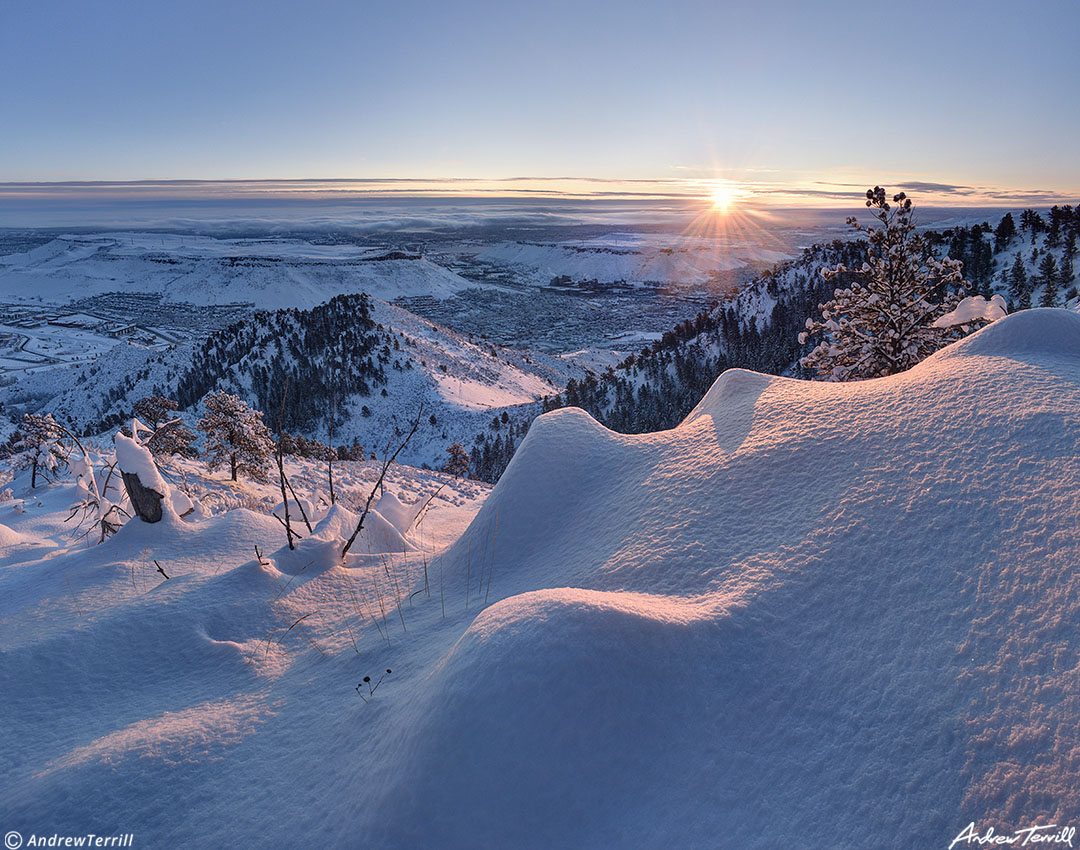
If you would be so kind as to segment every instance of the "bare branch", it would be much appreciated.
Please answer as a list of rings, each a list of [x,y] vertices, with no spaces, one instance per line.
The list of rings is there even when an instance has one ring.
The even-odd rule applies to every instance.
[[[385,460],[378,478],[370,492],[356,527],[343,549],[341,554],[342,560],[348,552],[362,528],[376,494],[382,486],[386,474],[390,466],[415,434],[418,429],[424,405],[421,403],[412,425],[411,429],[403,441],[394,452]]]

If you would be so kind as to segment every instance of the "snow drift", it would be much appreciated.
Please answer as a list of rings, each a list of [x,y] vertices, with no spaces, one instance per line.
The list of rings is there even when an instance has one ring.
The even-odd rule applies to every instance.
[[[11,828],[132,830],[147,843],[294,845],[468,848],[642,847],[859,848],[874,846],[946,847],[971,822],[1002,834],[1039,823],[1067,824],[1080,808],[1075,756],[1080,749],[1080,638],[1075,623],[1080,547],[1080,316],[1038,309],[1003,319],[899,376],[851,384],[821,384],[729,370],[677,429],[648,435],[617,436],[577,409],[542,416],[467,531],[419,574],[389,641],[364,617],[349,618],[348,583],[386,566],[352,562],[288,576],[227,552],[226,532],[250,552],[256,538],[279,531],[273,519],[205,529],[217,572],[197,568],[140,597],[124,597],[131,549],[179,545],[195,565],[180,525],[155,545],[144,529],[126,530],[103,546],[1,571],[2,604],[0,711],[18,727],[4,733],[4,792]],[[285,624],[308,611],[311,641],[275,639],[272,653],[257,652],[281,605]],[[65,572],[91,614],[63,621]],[[394,670],[375,695],[352,685],[384,668]],[[129,649],[123,638],[142,634],[154,642]],[[21,532],[16,517],[0,511],[0,520]]]
[[[402,831],[387,838],[451,846],[674,846],[801,847],[946,846],[970,820],[1002,831],[1074,817],[1080,801],[1074,763],[1080,707],[1074,606],[1077,558],[1080,317],[1061,311],[1034,311],[1007,318],[898,377],[841,386],[797,381],[732,370],[724,374],[682,425],[670,432],[634,437],[611,434],[578,410],[543,416],[449,560],[478,550],[499,516],[493,584],[502,600],[478,616],[430,678],[427,709],[381,815]]]

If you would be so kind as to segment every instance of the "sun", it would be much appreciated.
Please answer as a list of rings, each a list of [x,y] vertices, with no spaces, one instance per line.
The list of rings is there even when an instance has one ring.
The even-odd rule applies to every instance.
[[[731,187],[726,185],[717,185],[712,188],[711,196],[713,208],[722,213],[727,211],[737,199],[738,195],[736,191]]]

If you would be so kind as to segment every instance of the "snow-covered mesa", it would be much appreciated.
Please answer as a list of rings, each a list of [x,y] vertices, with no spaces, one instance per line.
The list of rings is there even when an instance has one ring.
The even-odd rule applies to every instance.
[[[64,485],[0,510],[0,523],[17,537],[0,554],[0,744],[5,830],[133,832],[142,846],[361,846],[375,848],[946,847],[971,822],[1004,834],[1040,823],[1068,824],[1080,810],[1074,755],[1080,745],[1080,640],[1074,609],[1080,593],[1080,316],[1060,310],[1030,310],[1005,317],[898,376],[848,384],[806,382],[729,369],[677,429],[647,435],[618,436],[574,408],[540,417],[500,481],[459,536],[464,508],[438,507],[401,533],[423,493],[385,502],[386,520],[413,549],[392,554],[393,535],[341,563],[336,544],[356,514],[326,518],[289,553],[280,524],[265,513],[242,509],[151,526],[134,521],[96,548],[63,542]],[[151,558],[165,566],[172,579],[146,582]]]

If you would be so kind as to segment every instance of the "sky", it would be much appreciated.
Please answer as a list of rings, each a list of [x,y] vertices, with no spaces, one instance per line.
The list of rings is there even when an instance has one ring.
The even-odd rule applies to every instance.
[[[3,0],[0,25],[0,196],[17,199],[29,192],[161,192],[129,181],[202,180],[176,192],[350,192],[640,198],[706,194],[717,181],[756,204],[828,204],[860,194],[869,185],[903,186],[933,203],[1034,203],[1080,197],[1080,106],[1075,41],[1080,31],[1080,3],[1070,0],[955,2],[686,2],[430,2],[292,2],[221,0],[174,3]],[[92,188],[71,181],[122,181],[124,185]],[[13,184],[63,183],[43,190]]]

